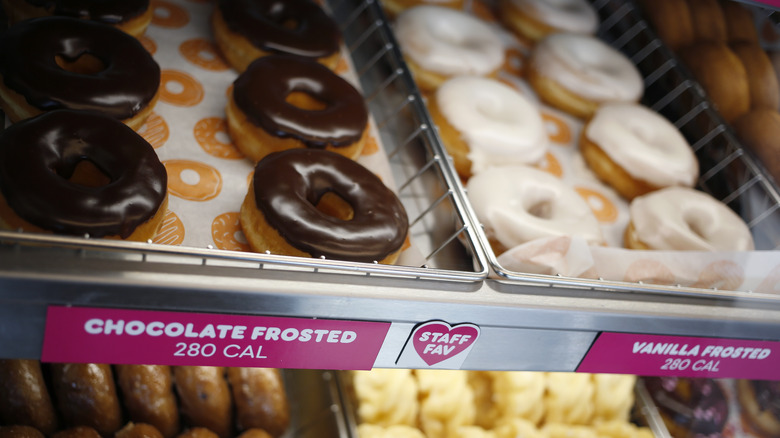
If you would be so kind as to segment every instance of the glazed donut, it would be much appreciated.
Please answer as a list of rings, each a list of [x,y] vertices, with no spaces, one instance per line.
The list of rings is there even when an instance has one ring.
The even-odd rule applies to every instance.
[[[51,435],[57,428],[57,416],[45,383],[40,364],[37,360],[9,359],[0,361],[0,414],[0,424],[13,424],[30,426],[47,435]]]
[[[179,416],[176,397],[173,392],[173,383],[170,367],[159,365],[116,365],[115,370],[117,377],[117,382],[121,391],[123,404],[130,420],[141,423],[135,425],[140,426],[145,423],[166,438],[173,438],[179,431]]]
[[[780,182],[780,136],[780,114],[775,110],[764,108],[759,108],[748,112],[734,121],[733,127],[740,142],[755,154],[776,181]]]
[[[601,106],[583,128],[580,140],[580,151],[585,161],[598,178],[610,185],[622,196],[629,200],[666,186],[681,186],[692,187],[697,181],[699,174],[698,162],[689,144],[676,127],[666,119],[648,108],[638,104],[613,103]]]
[[[395,33],[404,56],[418,86],[424,92],[433,91],[449,78],[461,75],[486,76],[494,76],[504,63],[505,57],[505,45],[497,32],[486,23],[466,12],[444,7],[429,5],[424,5],[405,10],[399,15],[395,24]]]
[[[234,367],[227,370],[228,380],[231,386],[236,413],[236,426],[239,431],[246,431],[255,428],[262,429],[273,437],[280,437],[286,430],[290,421],[289,406],[281,374],[279,369]]]
[[[113,1],[85,0],[1,0],[11,24],[28,19],[49,16],[64,16],[92,20],[113,26],[135,37],[142,36],[151,21],[154,9],[150,7],[150,0],[119,0]]]
[[[61,430],[52,435],[52,438],[101,438],[101,436],[94,428],[86,426],[78,426],[67,429]]]
[[[740,60],[745,69],[747,76],[749,88],[751,108],[754,109],[763,107],[775,110],[780,107],[780,86],[772,62],[766,52],[757,43],[745,42],[736,42],[728,45],[732,51]]]
[[[58,410],[66,424],[73,426],[87,426],[93,428],[104,437],[110,437],[122,427],[122,413],[113,378],[113,374],[110,366],[103,364],[51,364],[51,371],[53,390],[57,403]]]
[[[721,5],[726,22],[728,38],[728,42],[750,42],[758,44],[760,40],[758,34],[752,13],[738,1],[728,1],[721,1]]]
[[[176,438],[220,438],[218,435],[206,428],[200,427],[193,427],[179,434]]]
[[[750,109],[750,89],[746,70],[739,58],[724,43],[706,42],[698,42],[680,50],[679,55],[698,82],[702,85],[714,106],[726,122],[731,122]]]
[[[230,438],[232,434],[232,404],[230,390],[225,375],[224,367],[195,366],[173,366],[175,387],[179,397],[181,414],[188,425],[197,428],[205,428],[223,438]]]
[[[742,416],[742,422],[748,426],[751,430],[756,430],[767,436],[780,436],[780,409],[777,404],[780,399],[780,382],[774,381],[762,381],[736,380],[737,396],[741,410]]]
[[[692,379],[686,379],[674,377],[653,377],[644,379],[647,389],[659,410],[662,418],[669,431],[670,436],[690,437],[697,436],[707,437],[712,436],[720,436],[728,421],[729,411],[729,405],[722,388],[716,380],[702,378]]]
[[[114,434],[114,438],[163,438],[162,433],[156,428],[150,424],[130,422]]]
[[[583,198],[559,179],[541,170],[525,166],[500,166],[488,169],[473,176],[467,183],[469,198],[495,252],[499,254],[513,247],[535,239],[556,236],[570,235],[581,236],[590,244],[597,245],[604,243],[599,224],[590,208]]]
[[[633,199],[629,207],[630,223],[626,229],[624,238],[626,247],[632,249],[675,250],[720,251],[750,251],[754,249],[754,243],[750,231],[744,221],[724,204],[707,194],[690,188],[676,187],[669,187]]]
[[[259,161],[269,153],[294,148],[325,149],[355,159],[359,156],[364,146],[367,135],[368,113],[362,95],[348,82],[320,64],[302,58],[287,56],[267,56],[259,59],[250,65],[235,81],[226,109],[229,133],[236,147],[249,159]]]
[[[591,116],[600,105],[609,102],[637,102],[642,96],[644,89],[644,82],[638,70],[625,55],[594,37],[582,35],[558,33],[548,36],[539,42],[532,51],[528,72],[528,80],[541,99],[552,106],[578,117],[585,118]]]
[[[692,13],[685,0],[642,0],[641,4],[644,15],[652,25],[657,35],[672,51],[676,51],[690,44],[694,41],[694,34],[692,18]]]
[[[427,4],[455,9],[463,9],[464,5],[464,0],[382,0],[381,3],[385,11],[391,18],[396,16],[405,10],[421,5]]]
[[[85,112],[58,110],[49,112],[11,126],[0,135],[0,228],[29,231],[111,238],[140,241],[152,239],[159,229],[167,208],[166,173],[153,148],[130,128],[106,116]]]
[[[599,18],[593,6],[585,0],[500,0],[498,4],[501,19],[505,25],[522,39],[533,42],[538,41],[550,34],[560,32],[591,35],[595,34],[599,25]]]
[[[726,42],[728,38],[728,33],[726,23],[726,19],[721,8],[718,0],[685,0],[691,13],[691,20],[694,33],[694,42],[708,41],[722,43]]]
[[[393,264],[400,253],[408,231],[408,221],[404,207],[396,196],[378,177],[358,163],[327,151],[295,149],[271,154],[256,165],[252,182],[241,208],[241,226],[253,251],[307,257],[324,257],[330,259]]]
[[[256,428],[252,428],[245,431],[238,435],[238,438],[273,438],[273,436],[261,429]]]
[[[45,435],[35,428],[31,426],[19,425],[14,425],[10,426],[0,426],[0,438],[45,438]]]
[[[251,62],[261,57],[273,54],[286,54],[304,57],[321,63],[331,69],[336,67],[340,58],[341,33],[336,23],[314,1],[306,0],[219,0],[212,16],[212,27],[216,43],[230,65],[239,72],[243,72]]]
[[[13,123],[46,111],[63,108],[98,111],[122,121],[135,130],[139,129],[151,112],[157,99],[160,80],[160,68],[151,56],[137,40],[118,30],[100,23],[64,17],[46,17],[25,21],[7,30],[0,38],[0,106]]]
[[[446,81],[436,92],[434,98],[428,100],[431,116],[438,128],[444,144],[454,161],[455,167],[461,177],[467,180],[471,175],[494,165],[531,164],[538,162],[543,158],[549,143],[543,120],[537,107],[515,89],[496,80],[482,77],[461,76]]]

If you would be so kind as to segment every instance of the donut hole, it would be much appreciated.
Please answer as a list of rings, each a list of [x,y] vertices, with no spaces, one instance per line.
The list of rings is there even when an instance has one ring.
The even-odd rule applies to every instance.
[[[73,73],[85,75],[95,75],[105,70],[107,66],[101,59],[89,53],[83,53],[73,59],[62,55],[55,55],[55,63],[61,68],[66,71]]]
[[[315,207],[319,211],[326,215],[331,216],[346,221],[351,220],[354,216],[354,211],[352,207],[349,203],[334,192],[326,192],[319,200]]]
[[[553,206],[551,200],[547,199],[542,199],[536,201],[529,206],[527,210],[529,214],[538,218],[547,220],[551,218],[552,214]]]
[[[111,178],[102,171],[92,162],[86,159],[80,161],[74,166],[70,172],[66,169],[58,169],[57,172],[60,176],[69,181],[70,183],[87,187],[99,187],[107,185],[111,182]]]
[[[286,96],[285,100],[288,104],[301,109],[311,111],[320,111],[327,108],[327,104],[323,101],[304,91],[292,91]]]

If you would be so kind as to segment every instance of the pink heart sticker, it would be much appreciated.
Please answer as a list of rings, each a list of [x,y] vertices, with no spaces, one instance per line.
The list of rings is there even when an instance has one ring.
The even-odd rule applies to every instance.
[[[412,336],[413,346],[421,359],[431,366],[462,353],[474,343],[479,335],[479,329],[476,325],[467,323],[451,326],[447,323],[442,321],[431,321],[418,326],[413,332]]]

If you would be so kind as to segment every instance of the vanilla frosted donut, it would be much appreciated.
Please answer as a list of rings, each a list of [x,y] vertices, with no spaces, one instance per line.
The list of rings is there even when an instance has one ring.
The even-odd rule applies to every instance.
[[[626,103],[610,103],[600,107],[584,128],[580,143],[580,149],[586,162],[599,178],[611,185],[623,196],[629,199],[666,186],[680,186],[693,187],[699,175],[698,162],[689,144],[676,127],[666,119],[648,108],[638,104]]]
[[[549,141],[542,118],[536,106],[514,89],[494,79],[471,76],[460,76],[447,81],[437,90],[434,98],[429,101],[432,116],[440,131],[444,144],[454,159],[454,164],[461,177],[468,178],[472,174],[494,165],[533,164],[541,160],[546,152]]]
[[[721,251],[749,251],[754,249],[754,243],[750,232],[744,221],[724,204],[707,194],[693,189],[678,187],[670,187],[634,199],[629,206],[630,223],[625,233],[625,246],[634,249]]]
[[[536,42],[551,33],[563,32],[593,35],[597,31],[599,24],[599,18],[593,6],[585,0],[500,0],[499,5],[502,20],[512,30],[520,36]]]
[[[602,244],[603,239],[599,224],[591,209],[582,197],[556,177],[546,172],[526,166],[500,166],[488,169],[473,176],[467,183],[469,198],[481,223],[484,225],[487,236],[498,253],[531,240],[552,236],[573,235],[580,236],[591,244]]]
[[[594,37],[567,33],[548,35],[537,44],[532,52],[528,72],[528,80],[542,100],[551,105],[578,117],[588,118],[602,104],[609,102],[637,102],[642,96],[644,89],[642,76],[634,65],[625,55]]]
[[[399,15],[396,21],[395,33],[405,57],[419,87],[424,91],[433,91],[447,79],[454,76],[463,75],[488,76],[496,73],[504,62],[505,52],[504,44],[498,33],[486,23],[465,12],[441,6],[425,5],[407,9]]]

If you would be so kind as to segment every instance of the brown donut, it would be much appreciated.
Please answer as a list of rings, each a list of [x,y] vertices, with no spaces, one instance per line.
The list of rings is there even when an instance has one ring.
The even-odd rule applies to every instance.
[[[115,433],[114,438],[163,438],[163,436],[159,430],[152,425],[143,423],[135,423],[131,422]]]
[[[206,428],[199,427],[195,427],[187,430],[179,434],[176,438],[219,438],[219,436],[210,430]]]
[[[177,402],[173,390],[173,381],[170,367],[159,365],[116,365],[117,382],[121,390],[123,400],[129,419],[136,422],[147,423],[155,428],[166,438],[173,438],[180,430]]]
[[[727,41],[728,35],[725,16],[717,0],[686,0],[689,9],[694,33],[694,41],[698,42],[702,41],[723,42]]]
[[[780,182],[780,114],[775,110],[767,108],[759,108],[751,111],[734,121],[733,127],[740,141],[758,157],[775,181]]]
[[[51,364],[52,381],[58,408],[66,423],[73,426],[88,426],[93,428],[104,437],[109,437],[122,427],[122,413],[113,378],[113,374],[110,366],[103,364]]]
[[[0,438],[45,438],[44,434],[37,429],[33,427],[24,425],[15,425],[11,426],[0,426]]]
[[[181,404],[181,413],[186,423],[190,426],[198,428],[206,428],[223,438],[230,438],[232,434],[231,414],[232,410],[231,394],[225,376],[224,368],[220,367],[194,366],[173,367],[175,387]]]
[[[10,24],[16,23],[28,19],[55,15],[86,19],[99,22],[113,26],[135,37],[140,37],[145,31],[151,21],[153,14],[153,10],[150,6],[150,0],[98,1],[86,2],[79,0],[2,0],[2,4],[8,16]]]
[[[766,52],[756,43],[742,41],[730,43],[730,48],[741,61],[746,71],[749,83],[751,103],[751,108],[757,108],[764,107],[772,109],[777,109],[780,105],[780,86],[771,61]]]
[[[729,48],[726,44],[711,42],[698,42],[687,47],[680,51],[680,56],[697,81],[703,86],[714,106],[720,113],[724,120],[731,122],[750,109],[750,89],[746,70],[739,58]]]
[[[228,379],[233,391],[233,398],[236,408],[236,423],[238,430],[243,431],[254,428],[262,429],[274,437],[280,437],[288,427],[290,418],[289,407],[281,374],[278,369],[262,368],[228,368]]]
[[[226,110],[229,132],[235,146],[248,158],[258,161],[271,152],[295,148],[326,149],[354,159],[359,156],[364,146],[367,135],[368,113],[362,96],[358,90],[344,79],[320,64],[303,58],[288,56],[267,56],[254,61],[235,81]]]
[[[694,41],[694,35],[691,12],[685,0],[642,0],[641,4],[644,14],[655,30],[658,36],[671,50],[676,51],[690,44]]]
[[[4,424],[11,424],[32,426],[46,435],[51,435],[57,428],[57,417],[48,391],[43,376],[40,364],[37,360],[13,359],[0,360],[0,421]]]
[[[52,436],[52,438],[101,438],[101,436],[94,428],[86,426],[78,426],[59,431]]]
[[[123,122],[135,130],[140,129],[158,99],[160,86],[160,67],[138,40],[112,27],[91,21],[65,17],[45,17],[25,21],[10,28],[0,36],[0,104],[10,119],[14,122],[56,109],[86,110],[100,112]]]
[[[744,41],[748,42],[759,43],[759,39],[758,32],[756,28],[752,13],[745,7],[737,1],[721,1],[721,6],[726,21],[728,37],[728,42],[733,42]]]
[[[242,205],[240,218],[242,229],[253,251],[304,257],[324,257],[329,259],[392,264],[396,261],[402,249],[408,230],[408,219],[404,208],[397,196],[373,173],[358,163],[329,151],[302,149],[293,149],[271,154],[257,164],[250,187]]]

